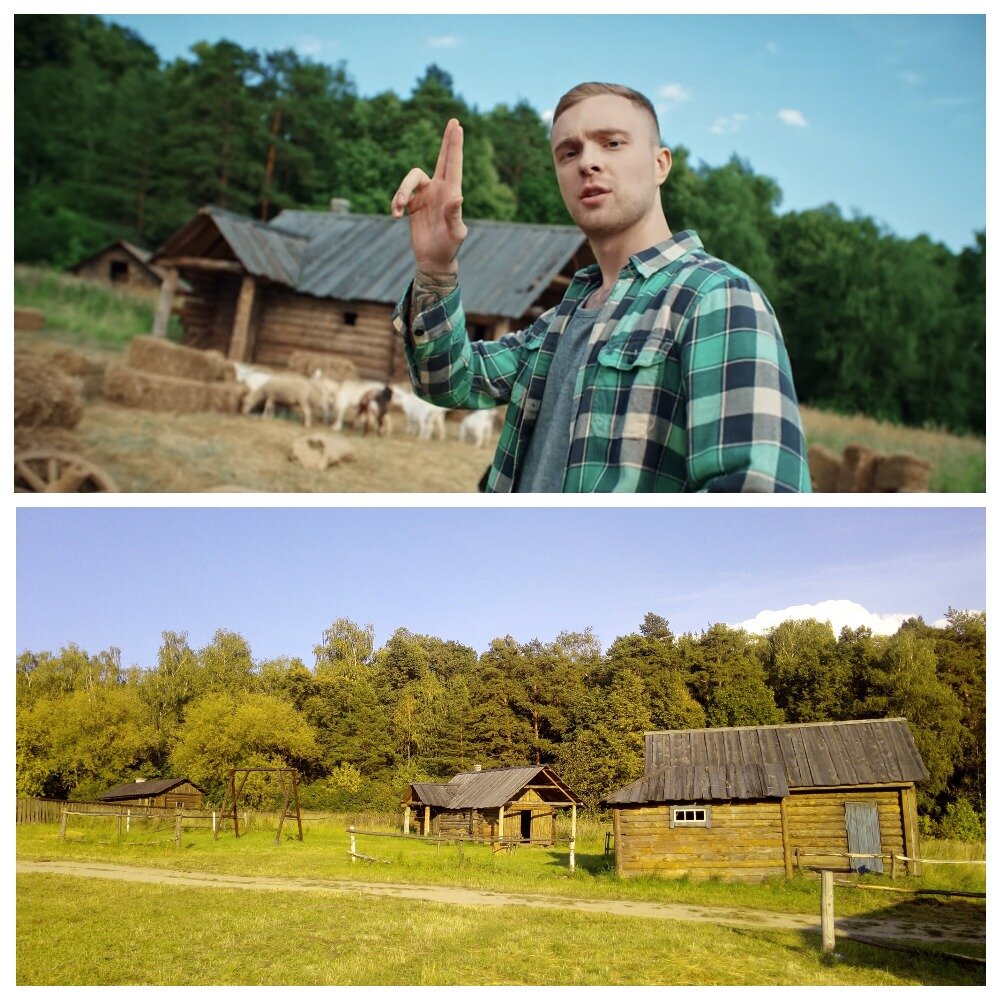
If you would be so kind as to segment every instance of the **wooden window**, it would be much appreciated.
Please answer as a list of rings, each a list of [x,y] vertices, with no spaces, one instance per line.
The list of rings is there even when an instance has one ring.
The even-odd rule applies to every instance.
[[[711,827],[711,812],[709,806],[684,805],[686,806],[670,806],[670,828],[681,827]]]

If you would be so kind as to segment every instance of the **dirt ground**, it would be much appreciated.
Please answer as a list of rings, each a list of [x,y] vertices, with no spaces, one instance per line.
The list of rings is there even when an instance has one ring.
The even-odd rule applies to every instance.
[[[414,493],[474,492],[492,458],[498,432],[482,448],[458,440],[459,414],[448,414],[445,440],[420,440],[405,433],[402,413],[393,414],[393,432],[384,437],[317,425],[306,431],[297,415],[265,419],[258,414],[191,413],[173,414],[127,407],[106,400],[93,379],[82,399],[82,414],[75,426],[43,427],[15,431],[15,454],[44,450],[74,453],[101,469],[121,492]],[[349,446],[354,457],[321,471],[307,469],[291,458],[294,443],[316,431]],[[42,335],[18,332],[15,341],[17,351],[45,357],[63,345]],[[102,366],[122,356],[73,345],[72,351]]]
[[[471,906],[522,906],[569,909],[579,912],[602,913],[763,929],[820,932],[819,916],[637,901],[585,899],[535,894],[498,892],[460,887],[373,883],[361,881],[252,877],[215,873],[198,873],[91,862],[17,860],[18,873],[45,873],[112,880],[215,888],[326,892],[337,894],[361,894]],[[836,934],[861,940],[985,944],[985,906],[953,906],[906,902],[865,917],[836,919]]]

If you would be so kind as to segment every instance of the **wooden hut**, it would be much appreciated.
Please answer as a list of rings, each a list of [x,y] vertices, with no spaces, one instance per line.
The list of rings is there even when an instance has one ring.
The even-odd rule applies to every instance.
[[[359,215],[340,210],[326,212],[285,210],[267,223],[208,206],[175,233],[153,255],[153,263],[166,270],[153,334],[163,334],[179,274],[193,286],[179,315],[188,346],[218,349],[231,360],[283,367],[297,350],[352,361],[360,377],[388,381],[406,378],[402,345],[391,324],[392,310],[414,272],[407,223],[384,216]],[[468,221],[469,234],[460,253],[462,292],[469,333],[475,339],[496,339],[512,329],[520,329],[560,299],[573,272],[593,259],[587,242],[577,227]]]
[[[914,859],[919,857],[915,783],[929,777],[904,718],[646,733],[645,775],[603,800],[613,809],[616,867],[622,876],[656,873],[756,880],[802,868],[881,872],[888,857],[893,868],[918,873]]]
[[[556,821],[558,810],[567,808],[571,809],[571,834],[575,834],[576,807],[583,801],[547,766],[527,766],[497,769],[477,769],[457,774],[448,783],[418,782],[412,784],[404,801],[404,832],[410,833],[411,812],[415,813],[420,832],[424,835],[456,836],[551,846],[556,840]]]
[[[117,240],[92,253],[67,269],[70,273],[119,288],[155,295],[159,292],[167,273],[165,269],[151,263],[152,252],[126,240]],[[188,289],[186,283],[181,283],[182,290]]]
[[[136,807],[202,809],[205,803],[205,791],[186,778],[155,778],[128,783],[116,786],[100,796],[99,801]]]

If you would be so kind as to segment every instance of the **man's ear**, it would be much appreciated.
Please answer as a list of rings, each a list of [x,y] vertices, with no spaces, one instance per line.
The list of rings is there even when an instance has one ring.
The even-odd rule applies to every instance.
[[[660,147],[656,153],[656,168],[657,182],[660,186],[665,182],[672,166],[672,155],[670,149],[666,147]]]

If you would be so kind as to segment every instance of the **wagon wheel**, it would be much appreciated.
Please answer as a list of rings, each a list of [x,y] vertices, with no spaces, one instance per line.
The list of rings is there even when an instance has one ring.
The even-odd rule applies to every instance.
[[[51,493],[61,493],[118,492],[118,487],[107,473],[91,462],[75,454],[51,451],[30,451],[15,456],[14,467],[14,492]]]

